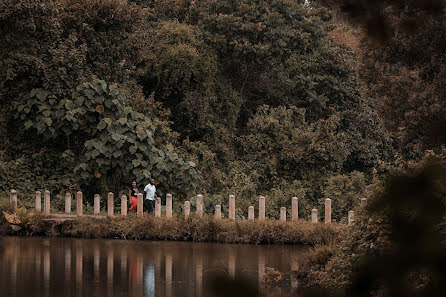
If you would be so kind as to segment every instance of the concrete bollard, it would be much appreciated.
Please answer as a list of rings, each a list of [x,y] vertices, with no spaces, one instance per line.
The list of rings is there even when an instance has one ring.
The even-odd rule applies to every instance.
[[[220,220],[222,218],[221,211],[221,205],[216,205],[215,208],[215,219]]]
[[[78,216],[82,216],[83,214],[83,196],[82,192],[78,191],[76,194],[76,198],[77,214]]]
[[[127,202],[127,197],[126,195],[122,195],[121,198],[121,215],[123,216],[127,216],[127,209],[128,211]]]
[[[13,189],[10,192],[10,203],[11,205],[14,209],[17,208],[17,191]]]
[[[365,207],[367,203],[367,198],[361,198],[360,206],[363,207]]]
[[[298,199],[297,197],[293,197],[292,200],[292,221],[297,221],[298,219]]]
[[[313,223],[317,223],[318,221],[318,210],[316,209],[312,209],[311,218],[311,219]]]
[[[65,195],[65,212],[66,214],[70,214],[71,212],[71,193],[68,193],[68,191]]]
[[[143,215],[143,195],[142,193],[138,193],[137,196],[137,215],[138,217],[142,217]]]
[[[281,207],[280,210],[280,221],[285,222],[286,222],[286,209],[285,207]]]
[[[38,191],[36,193],[36,211],[40,212],[42,210],[41,201],[41,193],[42,192]]]
[[[203,215],[203,197],[200,193],[198,196],[197,194],[196,201],[196,212],[199,217],[202,217]]]
[[[184,204],[184,213],[186,220],[189,217],[190,213],[190,201],[185,201]]]
[[[230,195],[229,198],[229,214],[228,218],[231,220],[235,220],[235,197],[234,195]]]
[[[156,198],[155,205],[155,217],[161,217],[161,198]]]
[[[354,211],[352,210],[353,211],[349,211],[348,214],[348,225],[351,225],[353,223],[354,219]]]
[[[46,190],[44,192],[44,214],[45,216],[49,216],[50,214],[50,191]]]
[[[265,219],[265,198],[264,196],[260,196],[259,199],[259,215],[258,217],[259,221],[264,221]]]
[[[109,192],[107,196],[107,213],[108,217],[113,217],[114,215],[114,194],[111,192]]]
[[[172,204],[172,196],[171,194],[167,194],[166,197],[166,218],[171,219],[173,215]]]
[[[99,194],[95,194],[94,197],[94,215],[98,215],[100,212],[100,196]]]
[[[254,220],[254,206],[249,206],[248,209],[248,220]]]
[[[330,224],[331,222],[331,215],[332,211],[331,206],[331,200],[330,198],[326,198],[325,201],[325,222],[326,224]]]

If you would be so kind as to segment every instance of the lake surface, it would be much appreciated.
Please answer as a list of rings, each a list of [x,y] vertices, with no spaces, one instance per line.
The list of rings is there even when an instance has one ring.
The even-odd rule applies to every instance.
[[[0,237],[0,295],[16,297],[43,296],[98,296],[117,297],[121,296],[168,297],[201,297],[214,296],[208,287],[218,274],[236,280],[240,279],[260,289],[262,296],[270,297],[287,296],[296,296],[297,281],[290,277],[289,272],[298,269],[299,259],[305,250],[294,246],[263,246],[180,242],[104,240],[94,239]],[[278,285],[272,286],[264,276],[270,267],[282,273],[282,282]]]

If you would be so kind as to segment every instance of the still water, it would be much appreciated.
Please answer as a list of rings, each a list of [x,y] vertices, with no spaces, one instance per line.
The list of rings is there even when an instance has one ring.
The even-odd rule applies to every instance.
[[[203,297],[212,296],[207,285],[217,274],[223,274],[231,278],[244,280],[259,288],[265,297],[296,296],[297,281],[290,277],[289,272],[298,269],[299,258],[305,250],[291,246],[274,246],[232,245],[205,243],[145,241],[97,240],[60,238],[32,238],[0,237],[0,295],[15,297],[40,296],[44,297],[51,296],[97,296],[118,297],[122,296],[151,297]],[[277,286],[271,286],[264,276],[270,267],[282,273],[282,283]]]

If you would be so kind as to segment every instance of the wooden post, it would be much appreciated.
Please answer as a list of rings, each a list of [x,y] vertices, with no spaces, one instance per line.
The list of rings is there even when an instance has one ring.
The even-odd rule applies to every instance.
[[[316,209],[312,209],[312,211],[311,218],[313,223],[317,223],[318,221],[318,210]]]
[[[143,195],[142,193],[138,193],[137,196],[137,215],[138,217],[142,217],[143,215]]]
[[[184,214],[186,220],[189,217],[190,213],[190,201],[185,201],[184,204]]]
[[[114,215],[114,193],[110,192],[109,191],[107,198],[107,213],[108,217],[113,217]]]
[[[10,192],[10,203],[11,205],[14,209],[17,208],[17,191],[13,189]]]
[[[354,211],[352,210],[348,212],[348,225],[351,225],[353,223],[354,219]]]
[[[248,220],[254,220],[254,206],[249,206],[248,209]]]
[[[44,214],[45,216],[49,216],[50,214],[50,191],[46,190],[45,189],[44,196]]]
[[[40,212],[42,210],[41,201],[41,193],[42,192],[38,191],[36,193],[36,202],[35,200],[36,206],[36,211]]]
[[[298,219],[298,199],[297,197],[293,197],[292,200],[292,221],[297,221]]]
[[[122,195],[121,198],[121,215],[123,216],[127,216],[127,209],[128,211],[127,204],[127,197],[126,195]]]
[[[360,206],[363,207],[365,207],[367,203],[367,198],[361,198]]]
[[[173,215],[172,204],[172,196],[171,194],[167,194],[166,197],[166,218],[171,219]]]
[[[235,220],[235,197],[234,195],[230,195],[229,198],[229,217],[227,217],[231,220]]]
[[[202,217],[203,215],[203,197],[200,193],[198,196],[197,194],[196,203],[196,212],[199,217]]]
[[[280,210],[280,221],[285,222],[286,222],[286,209],[285,207],[281,207]]]
[[[98,215],[100,212],[100,196],[99,194],[95,194],[94,197],[94,215]]]
[[[156,198],[155,207],[155,217],[161,217],[161,198]]]
[[[77,214],[78,216],[82,216],[83,214],[83,196],[82,192],[78,191],[76,194],[76,200],[77,210]]]
[[[65,195],[65,212],[66,214],[70,214],[71,212],[71,193],[68,193],[68,191]]]
[[[221,205],[216,205],[215,210],[215,219],[220,220],[222,216],[221,215]]]
[[[260,196],[259,199],[259,215],[258,217],[259,221],[264,221],[265,219],[265,198],[264,196]]]
[[[330,224],[331,222],[331,211],[332,213],[331,206],[331,200],[330,198],[326,198],[325,201],[325,222],[326,224]]]

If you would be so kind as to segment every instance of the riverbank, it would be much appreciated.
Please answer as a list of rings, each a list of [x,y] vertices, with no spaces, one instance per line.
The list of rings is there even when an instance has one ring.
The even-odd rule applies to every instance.
[[[34,222],[29,228],[18,231],[13,231],[5,219],[1,221],[0,232],[6,235],[39,235],[88,238],[139,240],[162,240],[248,244],[283,244],[306,245],[312,246],[336,241],[341,238],[347,225],[314,223],[304,221],[295,222],[265,221],[261,222],[244,220],[237,221],[223,220],[216,220],[211,216],[198,217],[193,215],[186,219],[182,217],[175,217],[171,219],[163,218],[157,218],[150,216],[139,217],[132,215],[125,217],[105,218],[101,219],[85,217],[80,217],[70,221],[58,222],[50,222],[43,220],[43,215],[34,217]]]

